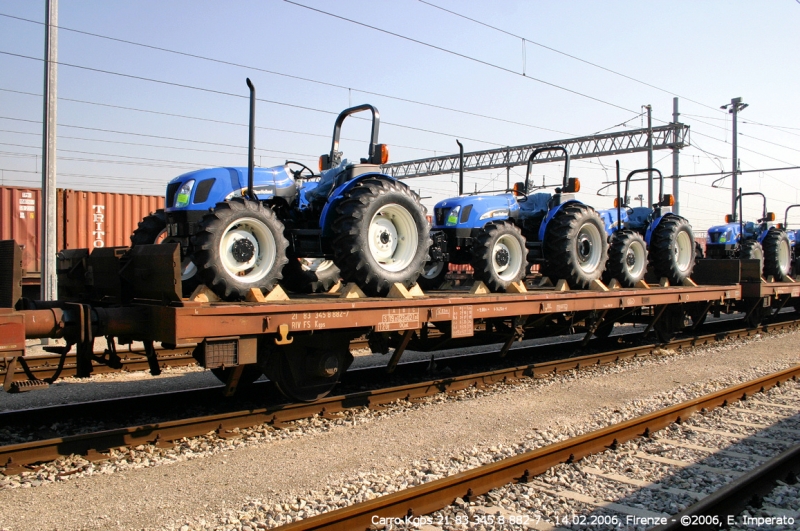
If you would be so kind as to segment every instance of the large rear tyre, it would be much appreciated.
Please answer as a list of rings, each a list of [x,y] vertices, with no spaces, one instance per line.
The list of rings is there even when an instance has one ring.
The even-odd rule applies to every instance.
[[[421,272],[417,280],[418,285],[424,290],[435,290],[440,288],[444,282],[446,276],[449,271],[449,262],[434,262],[430,261],[425,263]]]
[[[548,224],[543,243],[545,260],[542,269],[542,274],[553,279],[565,279],[571,287],[582,289],[588,288],[593,281],[601,278],[607,259],[607,243],[604,223],[596,212],[588,206],[572,202],[563,207]]]
[[[289,258],[288,262],[282,271],[283,279],[281,284],[291,291],[297,293],[310,293],[327,292],[339,281],[340,272],[332,260],[303,258]]]
[[[471,264],[474,270],[473,276],[475,280],[483,281],[490,290],[494,292],[505,291],[509,285],[522,279],[525,275],[527,262],[526,258],[527,252],[525,239],[517,227],[511,223],[499,221],[487,224],[474,240],[472,247],[472,259]]]
[[[208,287],[222,299],[232,301],[244,299],[251,288],[271,290],[282,277],[282,269],[287,262],[286,253],[288,242],[283,234],[284,226],[276,217],[273,211],[257,202],[240,198],[235,198],[229,201],[218,203],[214,209],[202,218],[199,232],[193,237],[194,257],[200,277]]]
[[[686,219],[672,215],[662,219],[651,236],[649,254],[650,262],[657,277],[662,278],[667,278],[671,285],[682,285],[685,280],[690,278],[695,262],[695,244],[691,227]]]
[[[426,261],[431,241],[429,234],[430,226],[425,216],[426,212],[417,195],[404,184],[383,178],[366,178],[346,193],[337,208],[339,217],[333,222],[335,262],[341,271],[342,278],[347,282],[354,282],[369,296],[385,296],[394,283],[401,283],[407,288],[413,287]]]
[[[145,217],[138,225],[131,236],[131,246],[167,243],[171,241],[168,235],[166,227],[166,216],[163,209],[160,209],[155,212]],[[188,297],[200,283],[199,277],[197,275],[197,268],[192,259],[191,255],[182,258],[181,271],[182,291],[183,297]]]
[[[760,261],[759,272],[763,272],[764,268],[764,254],[763,249],[760,243],[754,240],[747,240],[741,243],[740,256],[741,259],[756,259]]]
[[[647,250],[645,242],[640,234],[630,231],[618,231],[612,238],[608,252],[608,258],[604,277],[609,280],[615,279],[624,287],[631,288],[644,278],[647,268]]]
[[[762,245],[764,256],[764,263],[763,272],[765,276],[772,276],[775,281],[782,282],[790,278],[792,266],[792,258],[791,245],[785,231],[771,228],[762,241]]]

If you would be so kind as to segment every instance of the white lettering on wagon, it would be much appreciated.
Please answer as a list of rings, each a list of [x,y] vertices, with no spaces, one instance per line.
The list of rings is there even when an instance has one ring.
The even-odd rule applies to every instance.
[[[91,233],[94,237],[94,240],[92,244],[94,248],[101,248],[105,247],[105,235],[106,233],[104,229],[105,217],[104,211],[105,209],[105,205],[92,205],[92,222],[93,228]]]

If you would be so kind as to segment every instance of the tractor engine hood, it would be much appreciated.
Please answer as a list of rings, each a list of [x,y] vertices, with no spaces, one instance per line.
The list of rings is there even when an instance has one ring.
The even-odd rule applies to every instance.
[[[214,207],[217,203],[237,197],[246,196],[248,182],[247,167],[223,167],[198,170],[184,174],[172,180],[167,186],[166,201],[166,211],[183,210],[204,210]],[[270,168],[255,168],[253,189],[259,201],[264,201],[276,196],[285,198],[289,203],[296,195],[297,191],[294,179],[286,166],[282,165]]]
[[[520,209],[519,204],[513,194],[502,194],[493,196],[465,196],[447,199],[435,204],[434,211],[433,227],[437,229],[456,228],[480,228],[492,220],[500,220],[518,217]]]
[[[713,245],[717,244],[728,245],[735,243],[739,240],[740,232],[740,226],[738,222],[736,223],[730,223],[722,225],[710,227],[707,231],[707,245]]]

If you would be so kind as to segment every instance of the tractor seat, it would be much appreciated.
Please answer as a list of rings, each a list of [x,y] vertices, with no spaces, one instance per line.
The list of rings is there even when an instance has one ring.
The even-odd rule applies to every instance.
[[[520,208],[524,213],[528,214],[545,211],[549,210],[548,203],[552,195],[545,192],[540,192],[527,195],[527,200],[523,201],[519,203]]]

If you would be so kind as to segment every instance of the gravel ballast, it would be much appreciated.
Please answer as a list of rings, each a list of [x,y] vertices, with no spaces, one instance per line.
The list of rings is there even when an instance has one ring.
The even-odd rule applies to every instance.
[[[427,481],[527,449],[544,445],[798,363],[795,331],[738,342],[731,342],[685,354],[664,353],[658,357],[512,386],[500,385],[485,391],[468,390],[453,397],[438,396],[419,404],[402,403],[384,412],[354,410],[338,420],[312,419],[298,423],[295,428],[280,431],[265,427],[243,431],[240,439],[220,440],[213,436],[184,441],[173,451],[143,447],[128,450],[109,462],[91,464],[76,458],[59,463],[42,478],[25,477],[0,479],[0,499],[3,503],[0,529],[256,529],[359,501]]]

